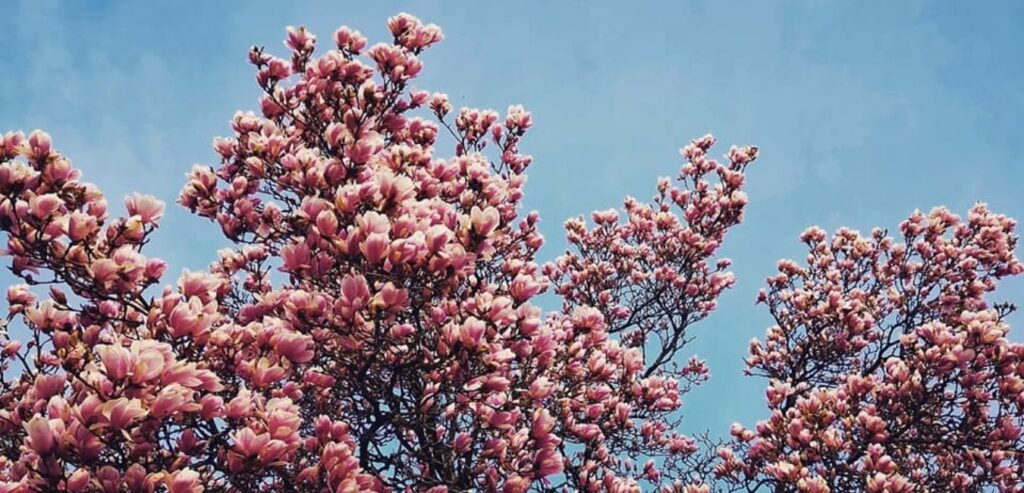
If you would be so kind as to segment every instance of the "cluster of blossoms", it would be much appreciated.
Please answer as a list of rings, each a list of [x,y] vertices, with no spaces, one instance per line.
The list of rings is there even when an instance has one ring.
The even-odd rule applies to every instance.
[[[695,140],[680,151],[685,160],[675,185],[669,178],[660,178],[653,204],[644,204],[630,197],[624,202],[625,222],[620,222],[617,210],[593,212],[594,226],[589,229],[581,216],[565,223],[571,250],[543,269],[564,302],[564,313],[591,313],[603,323],[602,333],[618,351],[625,351],[628,378],[600,379],[601,394],[592,396],[596,375],[571,372],[560,376],[576,409],[565,416],[568,423],[588,423],[597,439],[587,439],[570,426],[558,435],[579,440],[581,450],[570,463],[576,487],[589,491],[632,486],[630,470],[637,461],[644,461],[640,476],[653,485],[662,483],[662,477],[680,479],[707,472],[708,458],[698,453],[698,439],[679,434],[681,395],[710,377],[706,364],[695,357],[681,363],[677,355],[690,338],[686,330],[714,310],[720,294],[735,283],[728,259],[714,257],[728,229],[740,223],[747,200],[743,189],[745,168],[757,155],[757,147],[731,148],[725,165],[707,156],[715,140],[710,134]],[[668,492],[682,486],[669,481]]]
[[[1017,242],[1014,221],[979,204],[972,209],[965,221],[941,207],[927,215],[917,212],[899,226],[904,240],[900,244],[878,229],[867,236],[842,228],[830,238],[819,228],[809,228],[801,237],[810,249],[804,265],[784,260],[759,296],[776,321],[764,341],[751,341],[748,371],[771,379],[766,393],[771,415],[752,430],[736,425],[732,431],[737,447],[721,449],[716,474],[745,489],[765,485],[777,491],[826,492],[864,491],[897,493],[927,491],[979,492],[995,489],[1004,492],[1024,492],[1024,344],[1008,341],[1005,317],[1014,307],[1006,304],[989,305],[983,297],[995,289],[998,280],[1024,272],[1014,252]]]
[[[317,56],[315,36],[302,28],[288,28],[288,59],[250,51],[261,90],[260,113],[236,113],[231,136],[213,142],[221,164],[192,168],[179,204],[217,224],[231,243],[204,272],[184,272],[175,286],[161,287],[167,265],[142,253],[164,212],[164,205],[151,196],[129,196],[124,217],[110,218],[104,196],[56,151],[46,133],[5,134],[0,141],[0,221],[12,270],[24,283],[9,288],[7,322],[0,336],[0,491],[142,492],[577,491],[708,493],[713,488],[752,491],[767,485],[778,491],[976,491],[992,485],[1020,492],[1024,346],[1006,341],[1008,305],[989,306],[983,299],[1001,277],[1020,273],[1012,221],[978,207],[965,223],[943,210],[912,217],[902,228],[908,246],[897,245],[880,231],[867,238],[843,229],[830,241],[817,229],[804,235],[811,250],[806,267],[785,261],[761,298],[778,321],[765,342],[751,344],[750,372],[769,377],[771,417],[752,431],[736,426],[729,447],[679,433],[683,395],[710,376],[703,360],[681,357],[693,324],[707,317],[734,280],[727,260],[716,255],[728,231],[743,220],[745,169],[758,156],[756,147],[731,147],[722,163],[711,157],[713,137],[698,138],[682,149],[684,163],[675,179],[662,178],[651,204],[627,198],[622,211],[601,211],[565,222],[571,250],[547,265],[537,263],[539,215],[520,211],[530,158],[519,147],[533,120],[525,109],[454,111],[445,95],[412,89],[423,50],[443,39],[439,28],[402,13],[387,22],[393,41],[370,46],[361,34],[343,26],[332,37],[333,48]],[[545,315],[533,303],[548,288],[563,299],[562,309]],[[434,156],[446,141],[451,155]]]
[[[135,195],[126,198],[127,217],[109,218],[105,199],[94,186],[79,181],[80,173],[53,148],[47,134],[35,131],[28,139],[17,133],[4,134],[0,151],[0,226],[8,235],[6,253],[12,257],[12,271],[26,282],[7,289],[8,312],[0,356],[0,491],[146,491],[197,492],[210,485],[231,484],[236,491],[251,491],[291,476],[275,469],[303,455],[315,456],[334,485],[379,485],[371,476],[360,474],[348,428],[322,417],[315,421],[316,432],[302,437],[302,412],[290,397],[251,392],[237,377],[228,375],[214,353],[227,337],[220,329],[228,320],[229,279],[217,273],[184,273],[175,288],[167,286],[155,297],[146,291],[160,282],[167,267],[162,260],[145,258],[141,252],[164,212],[164,205],[152,197]],[[271,337],[286,356],[300,359],[292,339]],[[12,336],[19,327],[29,334],[27,344]],[[32,289],[46,285],[45,300]]]

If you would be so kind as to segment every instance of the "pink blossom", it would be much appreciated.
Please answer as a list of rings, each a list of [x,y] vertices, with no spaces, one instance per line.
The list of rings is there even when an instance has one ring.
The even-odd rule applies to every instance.
[[[32,198],[29,202],[29,207],[33,216],[40,220],[46,218],[57,212],[59,208],[63,205],[63,201],[55,194],[43,194]]]
[[[474,207],[470,215],[474,231],[481,236],[486,237],[492,233],[497,226],[500,220],[499,212],[491,206],[483,210],[478,207]]]
[[[133,194],[125,198],[125,205],[130,215],[136,215],[140,217],[142,222],[146,224],[152,224],[160,220],[164,215],[165,204],[152,196],[136,194]]]
[[[169,476],[166,485],[170,493],[202,493],[204,490],[199,474],[194,470],[186,468],[181,470],[176,471]]]
[[[345,50],[354,53],[359,53],[364,49],[367,43],[366,38],[361,35],[358,31],[354,31],[344,26],[335,31],[334,39],[339,49]]]
[[[563,470],[563,460],[560,454],[556,450],[546,448],[540,450],[535,457],[534,462],[537,474],[541,477],[545,477],[561,473]]]
[[[91,477],[89,471],[85,469],[79,469],[70,475],[67,481],[67,487],[69,491],[76,492],[82,492],[87,491]]]
[[[102,345],[97,350],[99,353],[107,375],[111,380],[120,380],[126,377],[134,366],[132,355],[127,348],[120,345]]]
[[[47,419],[39,415],[36,415],[24,425],[28,436],[28,445],[35,451],[40,454],[47,454],[53,449],[55,442],[55,438],[50,424]]]
[[[28,146],[31,157],[38,159],[45,157],[52,151],[52,137],[47,133],[40,130],[35,130],[30,135],[28,139]]]

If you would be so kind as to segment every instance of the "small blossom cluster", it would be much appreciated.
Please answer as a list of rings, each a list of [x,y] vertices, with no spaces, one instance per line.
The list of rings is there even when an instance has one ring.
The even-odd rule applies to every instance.
[[[673,476],[692,468],[697,445],[694,439],[677,433],[681,395],[710,377],[706,364],[696,358],[681,362],[676,356],[691,339],[687,329],[715,309],[719,295],[734,284],[734,275],[726,270],[731,260],[714,257],[730,228],[740,223],[748,199],[742,189],[747,165],[757,157],[757,147],[731,148],[725,165],[707,155],[716,140],[709,134],[692,142],[680,151],[685,161],[676,180],[660,179],[652,205],[628,197],[624,204],[625,222],[615,210],[593,212],[591,229],[581,216],[566,222],[567,240],[574,249],[545,266],[545,274],[555,282],[554,291],[562,297],[566,314],[591,313],[594,320],[601,320],[601,336],[610,339],[616,352],[625,350],[624,375],[618,375],[595,389],[593,372],[580,378],[581,389],[574,397],[582,411],[576,421],[584,419],[592,433],[579,439],[584,449],[569,463],[579,482],[574,486],[586,490],[607,487],[613,490],[639,480],[656,485],[662,482],[659,466]],[[647,457],[642,468],[622,458],[629,457]],[[572,427],[565,435],[574,436]]]

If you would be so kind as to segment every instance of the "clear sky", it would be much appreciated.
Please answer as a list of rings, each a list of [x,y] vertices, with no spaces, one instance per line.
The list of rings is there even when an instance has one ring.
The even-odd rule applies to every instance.
[[[426,54],[421,88],[448,92],[454,105],[497,108],[520,102],[533,112],[535,125],[523,148],[534,156],[526,205],[541,212],[548,243],[542,257],[550,260],[564,248],[560,225],[568,216],[619,205],[623,196],[651,197],[657,176],[674,175],[680,165],[677,150],[691,138],[709,131],[719,136],[722,154],[731,143],[760,145],[762,157],[750,171],[748,219],[729,238],[723,252],[734,259],[738,282],[709,320],[696,327],[694,350],[710,362],[714,379],[686,399],[687,429],[725,431],[734,420],[750,425],[764,415],[764,381],[741,376],[748,339],[762,335],[769,322],[764,308],[752,306],[755,294],[780,257],[804,257],[796,237],[807,225],[892,228],[912,211],[943,204],[962,214],[977,200],[988,202],[993,209],[1023,219],[1021,136],[1024,126],[1024,2],[619,2],[302,2],[302,7],[283,2],[49,2],[32,0],[0,6],[0,130],[47,128],[57,144],[110,198],[113,212],[131,190],[153,194],[172,204],[192,163],[213,163],[212,137],[229,133],[227,122],[237,109],[257,110],[254,73],[245,58],[249,45],[261,44],[282,55],[284,26],[304,24],[325,39],[342,23],[359,29],[374,41],[386,40],[385,18],[404,10],[443,27],[447,40]],[[223,243],[215,227],[173,204],[148,254],[168,259],[173,270],[205,268]],[[1004,283],[1000,298],[1024,303],[1024,279]]]

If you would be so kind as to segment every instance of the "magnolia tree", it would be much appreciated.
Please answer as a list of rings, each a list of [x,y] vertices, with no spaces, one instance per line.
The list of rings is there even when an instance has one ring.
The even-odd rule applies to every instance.
[[[751,431],[737,425],[725,441],[679,433],[681,396],[710,376],[704,362],[683,355],[692,324],[706,318],[734,279],[717,250],[743,215],[745,171],[758,149],[732,146],[722,163],[712,158],[713,137],[698,138],[682,149],[684,163],[675,179],[661,178],[650,204],[627,198],[624,207],[566,221],[570,251],[541,267],[537,212],[521,213],[529,157],[519,149],[532,117],[518,105],[506,112],[452,108],[445,95],[412,89],[423,50],[443,39],[440,29],[404,13],[387,21],[394,40],[369,47],[361,33],[343,27],[333,35],[331,50],[315,55],[315,37],[303,28],[288,28],[288,60],[254,49],[249,54],[262,92],[261,114],[236,113],[231,137],[215,140],[220,166],[192,168],[178,202],[217,224],[235,247],[223,250],[206,272],[184,272],[173,286],[165,284],[166,263],[142,254],[165,209],[150,196],[130,195],[122,217],[110,217],[104,196],[39,132],[6,134],[0,142],[0,220],[13,273],[25,282],[8,288],[8,328],[0,336],[0,492],[497,491],[887,491],[1021,491],[1024,346],[1006,341],[1008,306],[985,303],[997,280],[1024,270],[1014,256],[1014,222],[978,206],[964,223],[945,210],[911,217],[901,228],[905,245],[876,230],[869,238],[842,229],[831,240],[815,228],[803,235],[811,250],[805,266],[785,261],[761,298],[777,321],[765,341],[751,343],[749,371],[769,378],[767,419]],[[562,310],[543,315],[534,302],[547,289],[562,298]]]
[[[1005,318],[1014,308],[1008,304],[989,305],[984,299],[1001,278],[1020,274],[1024,268],[1015,256],[1014,221],[977,204],[964,220],[939,207],[926,216],[917,212],[900,225],[901,244],[877,229],[867,236],[842,228],[830,238],[819,228],[809,228],[800,238],[810,249],[804,265],[785,259],[757,300],[767,305],[776,325],[768,330],[765,342],[751,341],[748,372],[770,378],[767,394],[770,417],[751,431],[736,424],[731,431],[738,445],[720,450],[716,474],[749,489],[770,485],[773,491],[964,492],[985,491],[1024,492],[1024,344],[1008,342]]]

